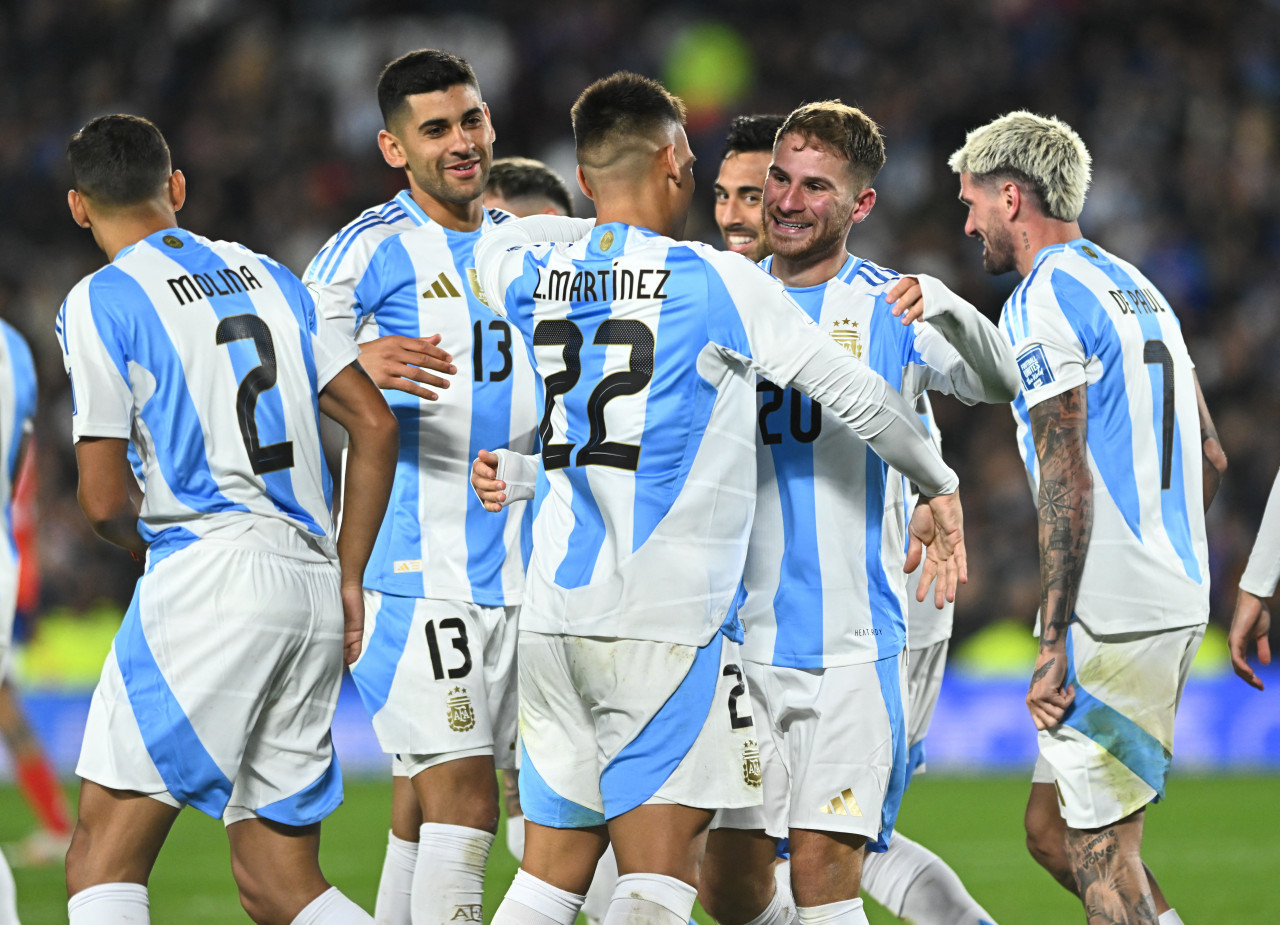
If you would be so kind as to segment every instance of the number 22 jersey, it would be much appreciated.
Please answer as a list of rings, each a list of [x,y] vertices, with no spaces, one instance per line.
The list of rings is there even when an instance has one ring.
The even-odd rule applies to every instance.
[[[63,302],[55,327],[72,387],[74,437],[129,438],[140,462],[139,477],[145,489],[138,530],[150,544],[150,563],[218,530],[225,537],[266,518],[302,530],[326,556],[334,556],[330,516],[331,486],[320,443],[317,396],[327,383],[359,355],[352,340],[317,318],[312,298],[300,281],[281,265],[238,244],[207,239],[177,228],[158,231],[119,252],[111,263],[82,280]]]
[[[1134,267],[1084,238],[1043,248],[1036,256],[1031,271],[1004,304],[999,325],[1014,348],[1022,391],[1013,404],[1019,449],[1035,492],[1039,492],[1040,472],[1031,427],[1030,408],[1081,385],[1086,386],[1088,463],[1093,483],[1093,524],[1074,615],[1096,635],[1169,629],[1203,623],[1208,617],[1209,577],[1202,490],[1203,471],[1198,406],[1192,365],[1178,321],[1164,296]]]

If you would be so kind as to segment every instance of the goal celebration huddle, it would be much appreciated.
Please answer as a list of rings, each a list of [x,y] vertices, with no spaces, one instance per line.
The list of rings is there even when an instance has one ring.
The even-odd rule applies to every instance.
[[[239,901],[256,923],[428,925],[489,920],[502,925],[684,925],[697,902],[721,925],[867,923],[862,893],[916,925],[994,925],[995,919],[940,855],[897,828],[941,689],[955,602],[970,577],[961,489],[930,405],[930,392],[1009,407],[1037,514],[1040,567],[1039,646],[1025,701],[1039,741],[1025,815],[1027,848],[1092,923],[1177,924],[1181,890],[1142,861],[1145,806],[1164,797],[1179,701],[1210,613],[1206,514],[1228,465],[1173,305],[1145,275],[1079,226],[1093,166],[1086,141],[1059,118],[1018,110],[971,128],[949,160],[959,201],[950,233],[980,241],[983,269],[1021,279],[994,322],[936,277],[859,258],[887,149],[874,115],[835,99],[734,119],[719,162],[714,208],[724,247],[684,239],[695,183],[684,103],[654,79],[621,70],[583,88],[570,113],[577,175],[567,179],[528,157],[493,158],[503,114],[491,114],[472,66],[449,51],[422,48],[388,62],[377,83],[378,150],[407,186],[335,230],[299,278],[271,257],[179,223],[188,185],[159,128],[140,114],[95,117],[69,139],[70,211],[109,261],[66,296],[54,330],[70,382],[80,504],[95,531],[147,563],[93,695],[76,773],[83,780],[65,874],[71,925],[149,922],[147,877],[185,805],[224,822]],[[342,802],[342,770],[329,733],[343,673],[349,670],[387,763],[392,817],[363,822],[389,831],[375,909],[363,910],[320,867],[321,824]],[[1280,574],[1280,501],[1269,505],[1240,593],[1229,645],[1238,674],[1259,687],[1244,657],[1253,644],[1268,661],[1266,607]],[[519,871],[496,909],[483,905],[484,874],[503,808]],[[5,428],[6,492],[22,450],[23,416]],[[321,440],[324,416],[345,432],[335,480]],[[593,204],[593,218],[573,217],[572,184]]]

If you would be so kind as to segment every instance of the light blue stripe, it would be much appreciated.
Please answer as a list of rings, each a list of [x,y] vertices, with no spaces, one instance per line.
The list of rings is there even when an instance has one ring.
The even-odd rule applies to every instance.
[[[1161,742],[1131,719],[1094,696],[1079,683],[1073,652],[1073,634],[1076,625],[1069,625],[1066,642],[1068,668],[1064,686],[1075,685],[1075,698],[1066,711],[1062,722],[1086,736],[1118,760],[1155,791],[1159,800],[1163,798],[1172,756]]]
[[[140,600],[144,578],[140,580],[114,643],[114,650],[130,704],[147,751],[170,794],[181,803],[191,805],[215,818],[221,818],[231,794],[232,783],[211,757],[166,681],[149,647],[140,619]]]
[[[878,837],[874,840],[868,839],[866,849],[878,853],[886,851],[895,826],[896,820],[909,779],[908,770],[908,754],[899,661],[903,657],[899,654],[877,660],[875,664],[883,699],[890,723],[892,739],[892,761],[887,788],[881,811],[881,825]]]
[[[850,283],[864,263],[862,259],[850,255],[836,276],[841,282]]]
[[[908,750],[907,767],[907,779],[906,786],[909,787],[915,773],[926,764],[927,757],[926,750],[925,741],[921,740],[910,746]]]
[[[183,527],[173,526],[160,531],[155,534],[155,538],[150,541],[147,553],[147,571],[149,572],[165,559],[195,542],[198,538],[196,534]]]
[[[322,821],[340,806],[343,801],[343,780],[338,758],[335,751],[325,772],[315,781],[294,795],[271,803],[257,809],[257,815],[282,824],[292,826],[306,826]]]
[[[526,819],[537,824],[554,828],[582,828],[605,825],[606,820],[604,814],[572,801],[557,794],[538,772],[522,742],[519,781],[520,804]]]
[[[685,678],[639,734],[618,753],[601,774],[600,787],[607,819],[615,818],[643,804],[657,792],[681,763],[703,729],[715,698],[724,639],[718,632],[709,643],[699,648]]]
[[[4,512],[7,535],[12,544],[12,490],[17,478],[18,455],[24,436],[24,423],[35,415],[36,407],[36,394],[37,384],[32,355],[24,338],[7,322],[0,321],[12,376],[13,418],[4,476],[10,488],[10,498]]]
[[[396,205],[394,199],[379,208],[378,212],[355,220],[343,230],[330,248],[330,254],[324,265],[316,274],[317,278],[323,277],[323,282],[327,284],[332,281],[343,259],[357,239],[370,229],[385,224],[393,224],[405,215],[404,210]]]
[[[371,718],[377,714],[386,703],[400,661],[403,655],[411,627],[416,598],[382,593],[373,631],[369,637],[362,657],[350,670],[360,696]]]
[[[813,444],[801,443],[791,438],[785,423],[793,390],[783,392],[782,442],[768,447],[773,462],[782,511],[783,553],[779,573],[779,584],[772,603],[776,624],[776,633],[772,664],[780,666],[802,668],[822,668],[824,652],[824,617],[820,544],[817,536]]]
[[[1064,314],[1080,341],[1086,357],[1096,355],[1102,363],[1103,373],[1097,381],[1087,387],[1087,441],[1094,463],[1119,511],[1136,538],[1141,540],[1140,499],[1136,481],[1130,405],[1125,382],[1123,348],[1114,324],[1094,292],[1077,279],[1059,268],[1051,276],[1050,284]]]
[[[1161,490],[1159,495],[1164,529],[1181,562],[1187,576],[1198,583],[1203,580],[1191,537],[1187,495],[1184,481],[1181,424],[1175,410],[1170,485],[1169,490]],[[1157,455],[1155,463],[1156,471],[1160,471],[1163,450],[1164,372],[1161,364],[1146,364],[1151,391],[1154,439]],[[1119,289],[1134,290],[1141,288],[1130,275],[1108,258],[1100,257],[1090,261],[1106,274]],[[1163,340],[1163,333],[1155,316],[1144,312],[1134,312],[1145,340]],[[1080,242],[1072,247],[1078,251],[1085,243]]]

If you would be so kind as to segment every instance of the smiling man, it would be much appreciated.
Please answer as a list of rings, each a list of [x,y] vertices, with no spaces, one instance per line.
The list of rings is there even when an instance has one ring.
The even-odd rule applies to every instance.
[[[364,581],[368,614],[365,655],[351,669],[384,751],[394,755],[393,821],[376,910],[379,923],[479,921],[484,865],[499,821],[495,767],[511,768],[515,755],[515,623],[524,583],[522,510],[486,515],[468,487],[467,468],[476,448],[496,444],[526,453],[532,449],[536,421],[531,368],[508,323],[488,310],[476,282],[472,252],[482,235],[509,215],[482,207],[495,134],[474,73],[465,61],[443,51],[419,49],[390,62],[379,79],[378,98],[385,125],[377,140],[387,164],[405,172],[409,186],[388,203],[367,210],[330,240],[305,274],[324,316],[338,321],[361,342],[362,359],[400,421],[401,451],[392,498]],[[451,387],[439,374],[458,374]]]
[[[714,189],[715,201],[715,219],[728,250],[741,254],[757,262],[769,255],[770,251],[763,232],[762,200],[764,179],[772,157],[774,139],[785,118],[779,115],[746,115],[737,117],[731,123]]]

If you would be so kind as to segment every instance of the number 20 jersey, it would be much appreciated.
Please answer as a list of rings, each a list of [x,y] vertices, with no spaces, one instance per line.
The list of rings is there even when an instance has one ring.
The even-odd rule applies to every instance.
[[[1030,272],[1004,304],[999,325],[1013,346],[1020,377],[1020,393],[1013,404],[1019,450],[1037,493],[1041,477],[1030,422],[1030,408],[1080,385],[1086,386],[1088,463],[1093,483],[1093,522],[1075,613],[1093,634],[1154,631],[1204,623],[1208,614],[1209,575],[1202,495],[1202,450],[1193,368],[1178,321],[1164,296],[1134,267],[1085,239],[1042,248]]]
[[[468,601],[484,606],[516,605],[522,600],[530,530],[524,504],[516,504],[496,515],[485,511],[469,485],[470,465],[480,449],[532,452],[536,430],[535,377],[515,331],[487,307],[477,293],[473,254],[477,241],[510,215],[499,210],[486,210],[479,230],[459,233],[432,221],[405,190],[385,204],[368,210],[334,236],[316,256],[302,278],[316,295],[319,312],[362,342],[393,335],[415,338],[439,334],[457,369],[448,389],[437,389],[438,401],[427,401],[397,389],[383,392],[399,423],[401,451],[388,508],[365,574],[364,587],[400,596]]]
[[[150,563],[218,530],[225,537],[266,517],[305,532],[326,555],[333,556],[330,515],[331,486],[320,443],[317,396],[327,383],[359,355],[353,341],[317,318],[310,294],[294,275],[276,262],[233,243],[210,240],[176,228],[159,231],[120,251],[111,263],[82,280],[63,302],[55,327],[72,387],[74,436],[130,439],[140,461],[139,477],[145,490],[138,530],[151,543]]]

